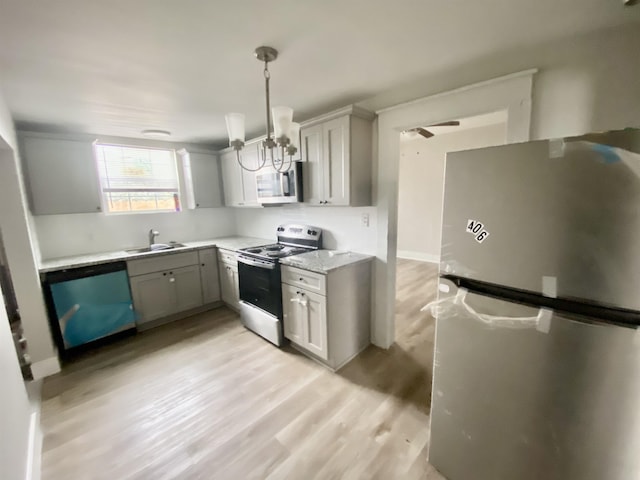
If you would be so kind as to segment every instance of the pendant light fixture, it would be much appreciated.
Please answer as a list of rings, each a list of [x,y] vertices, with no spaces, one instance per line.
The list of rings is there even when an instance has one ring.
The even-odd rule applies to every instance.
[[[270,79],[270,73],[267,65],[278,57],[278,52],[273,47],[262,46],[255,49],[255,55],[258,60],[264,63],[264,70],[266,101],[266,139],[261,143],[260,156],[257,168],[250,168],[243,164],[240,152],[244,146],[245,134],[245,116],[240,113],[230,113],[225,116],[230,146],[235,149],[238,162],[242,169],[250,171],[257,171],[264,167],[269,156],[273,168],[280,172],[289,170],[292,164],[292,159],[299,147],[300,124],[292,122],[293,114],[293,109],[282,106],[275,107],[271,110],[269,85]],[[285,158],[288,154],[289,162],[285,164]],[[272,135],[272,126],[271,119],[273,119],[273,138]]]

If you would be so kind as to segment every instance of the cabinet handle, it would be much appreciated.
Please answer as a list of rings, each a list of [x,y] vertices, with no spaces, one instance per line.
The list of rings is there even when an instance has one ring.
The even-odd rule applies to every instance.
[[[173,275],[173,272],[171,271],[168,273],[171,275]]]
[[[302,296],[305,296],[305,293],[304,292],[300,292],[301,297]]]
[[[319,201],[319,204],[323,204],[323,201]]]
[[[165,272],[164,271],[163,276],[166,276],[168,274]]]
[[[101,207],[99,206],[97,206],[96,209],[97,211],[101,211]]]
[[[203,263],[200,265],[203,267],[206,265]]]
[[[196,207],[200,207],[200,204],[198,203],[197,202]]]
[[[303,281],[305,280],[301,277],[300,276],[299,281],[303,282],[301,281]]]

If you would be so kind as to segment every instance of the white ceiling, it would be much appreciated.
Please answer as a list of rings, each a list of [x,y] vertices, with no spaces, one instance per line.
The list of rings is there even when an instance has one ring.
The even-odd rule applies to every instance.
[[[570,35],[640,21],[640,7],[623,7],[622,0],[327,0],[320,1],[274,0],[203,1],[199,0],[55,0],[0,0],[0,83],[11,112],[20,125],[139,138],[142,129],[165,129],[173,132],[173,140],[218,143],[226,139],[224,114],[232,110],[246,113],[248,135],[261,134],[264,123],[264,89],[261,64],[252,57],[254,48],[263,44],[278,48],[281,57],[271,65],[273,103],[294,107],[296,120],[303,120],[324,111],[358,101],[401,84],[499,51],[529,46]]]

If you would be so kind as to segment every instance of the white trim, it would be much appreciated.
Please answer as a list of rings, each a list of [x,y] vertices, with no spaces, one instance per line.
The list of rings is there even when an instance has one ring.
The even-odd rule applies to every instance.
[[[431,95],[399,104],[380,109],[375,112],[378,115],[382,113],[401,108],[414,105],[425,101],[464,92],[476,88],[486,86],[520,77],[533,75],[540,70],[536,68],[525,70],[497,77],[465,86]]]
[[[50,358],[37,362],[36,362],[31,365],[31,369],[34,380],[38,380],[57,373],[61,370],[59,361],[57,357],[50,357]]]
[[[438,255],[415,251],[397,250],[397,258],[407,259],[412,260],[437,264],[441,263],[440,262],[440,256]]]
[[[377,167],[375,197],[377,220],[377,242],[374,283],[375,287],[374,304],[374,317],[372,325],[372,343],[383,348],[389,348],[395,340],[395,312],[398,194],[400,142],[400,132],[408,127],[431,124],[447,120],[459,119],[502,110],[507,110],[507,143],[523,142],[530,140],[531,110],[533,76],[538,69],[530,69],[420,99],[380,111],[378,118]]]

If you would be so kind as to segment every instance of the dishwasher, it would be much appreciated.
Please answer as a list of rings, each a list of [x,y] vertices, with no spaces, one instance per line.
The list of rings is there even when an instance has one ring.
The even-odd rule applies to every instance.
[[[62,270],[45,273],[42,280],[43,288],[51,329],[61,357],[65,357],[72,352],[84,349],[87,345],[115,334],[135,331],[136,323],[136,315],[133,307],[130,286],[125,262],[112,262],[114,263]]]

